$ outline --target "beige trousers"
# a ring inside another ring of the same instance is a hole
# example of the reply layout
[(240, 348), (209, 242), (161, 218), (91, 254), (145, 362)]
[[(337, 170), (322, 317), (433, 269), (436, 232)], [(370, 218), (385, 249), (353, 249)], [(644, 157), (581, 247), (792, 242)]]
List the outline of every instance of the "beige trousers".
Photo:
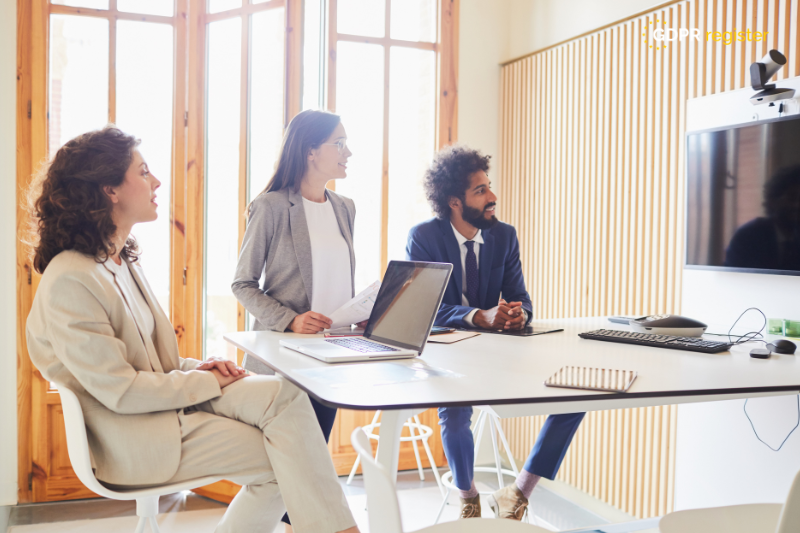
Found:
[(356, 525), (337, 477), (322, 433), (307, 395), (288, 381), (276, 376), (249, 376), (222, 389), (222, 396), (185, 410), (180, 415), (182, 435), (181, 461), (177, 472), (169, 483), (210, 475), (219, 475), (243, 485), (216, 529), (216, 533), (272, 533), (286, 509), (291, 517), (295, 532), (334, 533)]

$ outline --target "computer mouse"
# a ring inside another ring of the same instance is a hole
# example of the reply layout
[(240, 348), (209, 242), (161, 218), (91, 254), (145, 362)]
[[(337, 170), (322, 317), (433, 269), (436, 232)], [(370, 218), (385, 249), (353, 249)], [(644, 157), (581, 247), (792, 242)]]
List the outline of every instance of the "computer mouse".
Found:
[(782, 354), (794, 354), (796, 349), (795, 343), (785, 339), (779, 339), (766, 345), (766, 348), (775, 353)]
[(694, 319), (676, 315), (662, 314), (664, 315), (654, 315), (631, 320), (629, 324), (634, 332), (691, 337), (700, 337), (705, 332), (707, 325)]

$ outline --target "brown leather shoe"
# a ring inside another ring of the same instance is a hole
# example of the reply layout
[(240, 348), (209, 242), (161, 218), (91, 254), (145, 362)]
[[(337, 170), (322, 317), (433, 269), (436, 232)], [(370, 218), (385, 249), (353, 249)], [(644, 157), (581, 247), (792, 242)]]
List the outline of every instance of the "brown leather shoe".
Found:
[(461, 504), (461, 511), (459, 519), (474, 518), (481, 518), (481, 512), (480, 495), (469, 499), (460, 498)]
[(517, 487), (516, 484), (512, 484), (498, 490), (488, 497), (489, 505), (494, 512), (496, 517), (521, 521), (525, 514), (528, 505), (528, 501)]

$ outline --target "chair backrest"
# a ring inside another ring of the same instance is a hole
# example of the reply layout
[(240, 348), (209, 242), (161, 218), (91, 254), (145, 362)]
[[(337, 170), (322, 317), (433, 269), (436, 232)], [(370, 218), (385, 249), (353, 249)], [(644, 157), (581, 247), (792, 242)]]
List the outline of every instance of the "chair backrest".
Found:
[(114, 498), (113, 493), (107, 489), (96, 479), (92, 467), (86, 429), (83, 415), (79, 400), (73, 392), (65, 387), (58, 386), (65, 424), (66, 436), (69, 457), (72, 467), (80, 481), (88, 488), (99, 495)]
[(778, 523), (776, 533), (792, 533), (800, 531), (800, 472), (799, 470), (794, 479), (783, 507)]
[(350, 442), (358, 454), (361, 462), (365, 484), (367, 499), (367, 508), (369, 520), (369, 530), (373, 532), (390, 533), (402, 533), (402, 526), (395, 485), (385, 468), (376, 462), (372, 455), (372, 449), (367, 436), (360, 426), (353, 431)]

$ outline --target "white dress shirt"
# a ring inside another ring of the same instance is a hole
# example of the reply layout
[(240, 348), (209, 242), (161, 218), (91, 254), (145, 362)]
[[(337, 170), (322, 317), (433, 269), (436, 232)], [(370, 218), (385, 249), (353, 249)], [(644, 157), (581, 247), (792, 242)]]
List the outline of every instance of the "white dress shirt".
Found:
[[(467, 289), (466, 272), (466, 262), (467, 249), (466, 242), (471, 241), (475, 243), (473, 247), (476, 257), (476, 263), (478, 267), (478, 271), (480, 271), (480, 248), (484, 241), (482, 235), (482, 230), (478, 230), (476, 234), (472, 239), (468, 239), (459, 232), (451, 222), (451, 226), (459, 246), (461, 262), (462, 282), (462, 306), (471, 307), (466, 294)], [(474, 316), (478, 309), (474, 308), (471, 312), (464, 317), (464, 322), (470, 327), (475, 327), (473, 321)], [(526, 324), (527, 322), (527, 313), (523, 308), (522, 311)]]
[[(465, 237), (450, 223), (459, 245), (461, 262), (462, 282), (462, 305), (470, 308), (470, 304), (466, 295), (467, 288), (466, 273), (466, 265), (465, 265), (467, 250), (466, 242), (470, 241), (474, 241), (473, 249), (475, 253), (478, 270), (480, 269), (480, 248), (484, 241), (482, 237), (482, 231), (478, 230), (477, 234), (470, 240)], [(464, 317), (464, 321), (469, 327), (474, 327), (473, 318), (478, 309), (474, 308), (469, 314)]]

